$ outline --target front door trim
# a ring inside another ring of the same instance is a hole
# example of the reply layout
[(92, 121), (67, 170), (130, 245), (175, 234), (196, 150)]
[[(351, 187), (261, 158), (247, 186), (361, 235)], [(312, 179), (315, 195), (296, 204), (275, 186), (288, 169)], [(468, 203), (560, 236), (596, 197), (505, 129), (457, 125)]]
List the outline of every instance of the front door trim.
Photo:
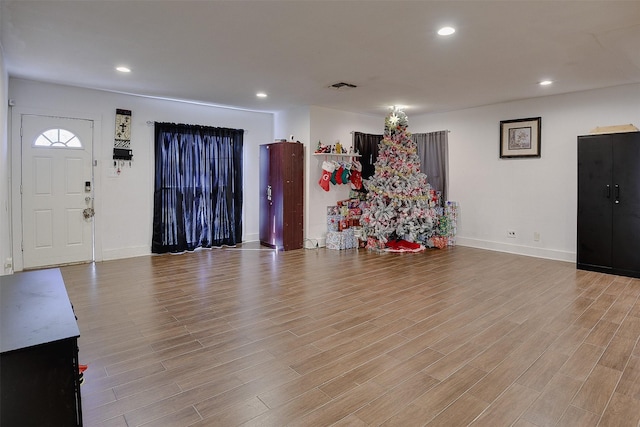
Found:
[(11, 226), (11, 241), (13, 264), (13, 272), (24, 271), (24, 265), (22, 253), (23, 227), (22, 220), (23, 216), (21, 187), (22, 179), (22, 151), (21, 120), (23, 115), (36, 115), (74, 119), (93, 120), (93, 157), (92, 161), (93, 173), (93, 185), (94, 209), (97, 215), (93, 218), (94, 224), (94, 260), (99, 261), (103, 260), (102, 249), (102, 224), (100, 220), (102, 187), (102, 179), (97, 167), (101, 144), (102, 128), (100, 114), (63, 110), (55, 110), (14, 106), (10, 108), (10, 142), (11, 176), (10, 180), (11, 198), (10, 214)]

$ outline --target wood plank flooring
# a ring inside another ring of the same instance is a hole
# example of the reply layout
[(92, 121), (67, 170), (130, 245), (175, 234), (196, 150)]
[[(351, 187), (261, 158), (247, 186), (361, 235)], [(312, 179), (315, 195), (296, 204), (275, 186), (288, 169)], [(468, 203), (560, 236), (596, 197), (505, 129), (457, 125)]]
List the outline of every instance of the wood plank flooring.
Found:
[(85, 426), (431, 426), (638, 426), (640, 421), (640, 280), (577, 270), (574, 264), (461, 247), (410, 254), (378, 254), (363, 250), (335, 251), (320, 249), (277, 252), (251, 244), (235, 248), (207, 250), (187, 254), (150, 256), (61, 268), (81, 328), (80, 362), (89, 365), (82, 393)]

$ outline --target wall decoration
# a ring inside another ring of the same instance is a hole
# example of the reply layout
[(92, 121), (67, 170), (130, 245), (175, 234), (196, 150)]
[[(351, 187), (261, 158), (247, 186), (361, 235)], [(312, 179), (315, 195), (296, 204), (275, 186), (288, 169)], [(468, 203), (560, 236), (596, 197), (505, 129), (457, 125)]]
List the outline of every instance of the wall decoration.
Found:
[(541, 157), (541, 117), (530, 118), (500, 121), (500, 158), (512, 158)]
[(116, 109), (114, 146), (113, 157), (114, 160), (127, 160), (131, 161), (133, 156), (130, 143), (131, 137), (131, 116), (132, 114), (130, 110)]

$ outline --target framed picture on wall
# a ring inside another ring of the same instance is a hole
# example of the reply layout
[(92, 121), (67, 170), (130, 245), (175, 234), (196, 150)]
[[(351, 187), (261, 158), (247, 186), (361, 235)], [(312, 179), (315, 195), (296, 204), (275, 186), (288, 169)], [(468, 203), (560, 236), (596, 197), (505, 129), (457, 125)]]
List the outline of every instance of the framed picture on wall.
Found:
[(509, 120), (500, 121), (500, 158), (520, 158), (535, 157), (539, 158), (541, 155), (541, 117), (530, 118)]

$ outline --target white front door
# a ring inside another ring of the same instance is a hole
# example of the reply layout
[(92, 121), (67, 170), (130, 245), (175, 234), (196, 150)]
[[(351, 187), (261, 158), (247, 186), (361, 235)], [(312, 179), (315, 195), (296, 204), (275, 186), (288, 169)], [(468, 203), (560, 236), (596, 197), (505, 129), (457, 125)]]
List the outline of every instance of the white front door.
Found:
[(93, 186), (92, 167), (93, 121), (89, 120), (24, 114), (21, 117), (22, 163), (22, 215), (23, 237), (23, 263), (25, 269), (80, 262), (93, 261)]

